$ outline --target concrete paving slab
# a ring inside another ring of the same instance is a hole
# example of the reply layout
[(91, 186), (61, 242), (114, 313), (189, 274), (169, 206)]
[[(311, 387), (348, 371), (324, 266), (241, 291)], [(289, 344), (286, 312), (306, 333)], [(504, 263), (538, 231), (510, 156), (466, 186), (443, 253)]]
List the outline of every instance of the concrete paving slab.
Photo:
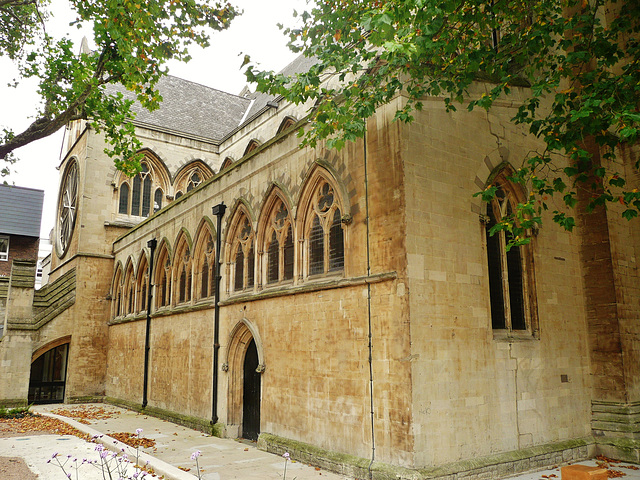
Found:
[[(168, 480), (195, 480), (197, 474), (195, 464), (191, 459), (192, 453), (198, 450), (202, 453), (199, 459), (201, 480), (282, 480), (284, 470), (284, 458), (258, 450), (255, 443), (243, 440), (221, 439), (150, 416), (113, 406), (100, 404), (99, 407), (110, 414), (110, 418), (88, 420), (88, 426), (67, 417), (58, 417), (89, 435), (105, 435), (99, 440), (116, 452), (124, 448), (132, 455), (132, 448), (119, 443), (107, 435), (121, 432), (133, 433), (139, 428), (143, 429), (142, 436), (156, 441), (155, 447), (142, 449), (141, 457)], [(78, 458), (96, 458), (95, 445), (74, 437), (51, 435), (36, 435), (21, 437), (0, 438), (0, 456), (18, 456), (24, 458), (30, 468), (44, 480), (63, 479), (58, 468), (46, 463), (55, 451)], [(295, 462), (288, 461), (287, 466), (287, 478), (301, 480), (346, 480), (346, 477)], [(510, 480), (560, 480), (560, 465), (556, 468), (543, 470), (507, 477)], [(37, 406), (32, 409), (39, 413), (49, 415), (61, 408), (81, 411), (86, 408), (97, 407), (93, 405), (53, 405)], [(636, 470), (637, 466), (626, 463), (617, 463), (610, 467), (623, 473), (624, 480), (640, 480), (640, 470)], [(101, 473), (86, 469), (82, 480), (102, 480)], [(596, 466), (595, 460), (577, 463), (585, 465)]]

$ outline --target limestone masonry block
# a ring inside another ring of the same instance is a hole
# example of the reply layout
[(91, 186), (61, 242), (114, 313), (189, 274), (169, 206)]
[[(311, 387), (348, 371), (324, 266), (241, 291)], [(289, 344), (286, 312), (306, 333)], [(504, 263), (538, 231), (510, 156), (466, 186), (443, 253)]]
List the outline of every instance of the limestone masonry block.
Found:
[(561, 468), (561, 480), (607, 480), (607, 470), (599, 467), (594, 467), (583, 465), (570, 465)]

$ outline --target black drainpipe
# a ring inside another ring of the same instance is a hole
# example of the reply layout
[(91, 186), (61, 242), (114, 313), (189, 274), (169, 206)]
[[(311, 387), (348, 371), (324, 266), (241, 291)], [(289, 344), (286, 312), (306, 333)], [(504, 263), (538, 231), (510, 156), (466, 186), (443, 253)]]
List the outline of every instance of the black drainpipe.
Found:
[(216, 274), (215, 279), (215, 298), (214, 321), (214, 341), (213, 364), (212, 389), (212, 413), (211, 422), (212, 428), (218, 421), (217, 408), (218, 386), (218, 354), (220, 346), (219, 341), (219, 324), (220, 314), (219, 303), (220, 291), (221, 269), (220, 259), (221, 241), (222, 218), (226, 210), (226, 205), (222, 202), (212, 208), (212, 212), (217, 218), (216, 246), (215, 257)]
[[(368, 320), (368, 352), (369, 374), (370, 396), (371, 443), (372, 441), (371, 454), (371, 459), (368, 468), (369, 479), (373, 478), (372, 466), (375, 460), (375, 454), (376, 446), (375, 442), (374, 407), (374, 394), (373, 390), (374, 386), (373, 365), (372, 366), (373, 356), (372, 327), (371, 294), (371, 284), (367, 279), (367, 298)], [(365, 130), (363, 142), (365, 197), (366, 229), (366, 247), (367, 269), (367, 277), (371, 276), (370, 245), (370, 227), (369, 204), (368, 163), (367, 135)]]
[(152, 294), (152, 288), (153, 284), (152, 281), (154, 258), (154, 253), (158, 242), (153, 238), (146, 243), (150, 250), (150, 256), (148, 274), (147, 308), (145, 342), (144, 372), (143, 389), (143, 395), (142, 408), (146, 408), (148, 401), (147, 397), (148, 387), (148, 380), (150, 341), (151, 312)]

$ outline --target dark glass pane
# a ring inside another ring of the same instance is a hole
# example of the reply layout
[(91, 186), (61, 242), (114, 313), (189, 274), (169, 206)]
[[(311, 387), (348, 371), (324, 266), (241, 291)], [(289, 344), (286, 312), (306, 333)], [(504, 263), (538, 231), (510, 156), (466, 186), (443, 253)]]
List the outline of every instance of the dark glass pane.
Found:
[(165, 273), (162, 278), (161, 285), (161, 306), (166, 306), (168, 303), (168, 287), (167, 276)]
[(175, 194), (175, 198), (176, 200), (180, 198), (183, 194), (181, 191), (179, 191)]
[(144, 180), (143, 196), (142, 207), (142, 216), (146, 217), (150, 215), (151, 195), (151, 179), (150, 175), (147, 175)]
[(315, 215), (310, 233), (309, 244), (309, 271), (310, 275), (324, 273), (324, 232), (320, 224), (319, 217)]
[(292, 230), (291, 225), (289, 225), (285, 242), (284, 247), (284, 273), (283, 280), (289, 280), (293, 278), (294, 256), (294, 247)]
[(128, 295), (129, 296), (128, 300), (128, 304), (127, 313), (133, 313), (134, 309), (133, 307), (134, 295), (133, 289), (130, 289)]
[(239, 245), (235, 263), (235, 274), (234, 291), (242, 291), (244, 284), (244, 256), (241, 245)]
[(506, 253), (507, 259), (509, 293), (509, 297), (511, 313), (511, 326), (513, 330), (527, 330), (524, 309), (522, 269), (521, 250), (519, 246), (514, 246)]
[(119, 208), (118, 212), (121, 214), (129, 214), (128, 208), (129, 202), (129, 187), (127, 183), (123, 183), (120, 187)]
[(279, 278), (279, 245), (276, 234), (275, 229), (272, 233), (272, 237), (268, 249), (268, 255), (267, 282), (269, 284), (278, 282)]
[(54, 381), (64, 381), (66, 374), (66, 363), (68, 343), (55, 348), (53, 355), (53, 372), (52, 376)]
[(341, 214), (339, 209), (335, 209), (333, 221), (330, 229), (329, 236), (329, 270), (334, 271), (341, 270), (344, 265), (344, 251), (343, 230), (341, 224)]
[(201, 276), (201, 298), (205, 298), (209, 296), (209, 266), (206, 258), (205, 258), (202, 265)]
[(215, 290), (216, 272), (216, 265), (215, 260), (214, 260), (210, 268), (209, 292), (209, 296), (213, 296), (215, 293), (214, 288)]
[(493, 214), (492, 205), (488, 205), (488, 211), (489, 221), (486, 227), (487, 254), (490, 294), (490, 299), (492, 326), (495, 329), (503, 329), (506, 327), (504, 305), (502, 278), (500, 234), (496, 233), (493, 237), (489, 234), (491, 227), (497, 223)]
[(254, 267), (254, 254), (253, 241), (247, 258), (247, 288), (252, 288), (254, 285), (255, 270)]
[(161, 189), (156, 189), (154, 196), (154, 213), (162, 208), (162, 205), (163, 193)]
[(187, 277), (186, 270), (184, 266), (183, 267), (180, 275), (179, 286), (179, 301), (183, 303), (186, 299)]
[(140, 293), (141, 297), (140, 302), (141, 307), (141, 311), (147, 310), (146, 309), (147, 293), (146, 279), (143, 279), (143, 283), (141, 287)]
[(131, 211), (131, 215), (140, 216), (140, 208), (141, 186), (141, 181), (140, 176), (136, 175), (133, 180), (132, 198)]

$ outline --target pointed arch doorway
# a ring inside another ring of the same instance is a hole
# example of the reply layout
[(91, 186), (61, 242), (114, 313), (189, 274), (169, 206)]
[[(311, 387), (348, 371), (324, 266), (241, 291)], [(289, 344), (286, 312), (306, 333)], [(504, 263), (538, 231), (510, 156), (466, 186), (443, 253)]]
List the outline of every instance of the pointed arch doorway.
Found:
[(261, 375), (258, 371), (259, 360), (255, 340), (251, 339), (246, 351), (243, 367), (243, 410), (242, 437), (253, 441), (257, 441), (260, 430), (260, 409)]
[(256, 327), (244, 317), (233, 329), (229, 337), (229, 347), (227, 351), (226, 366), (222, 367), (229, 372), (228, 395), (228, 427), (237, 429), (237, 435), (253, 441), (257, 440), (260, 432), (262, 376), (265, 369), (262, 343)]

